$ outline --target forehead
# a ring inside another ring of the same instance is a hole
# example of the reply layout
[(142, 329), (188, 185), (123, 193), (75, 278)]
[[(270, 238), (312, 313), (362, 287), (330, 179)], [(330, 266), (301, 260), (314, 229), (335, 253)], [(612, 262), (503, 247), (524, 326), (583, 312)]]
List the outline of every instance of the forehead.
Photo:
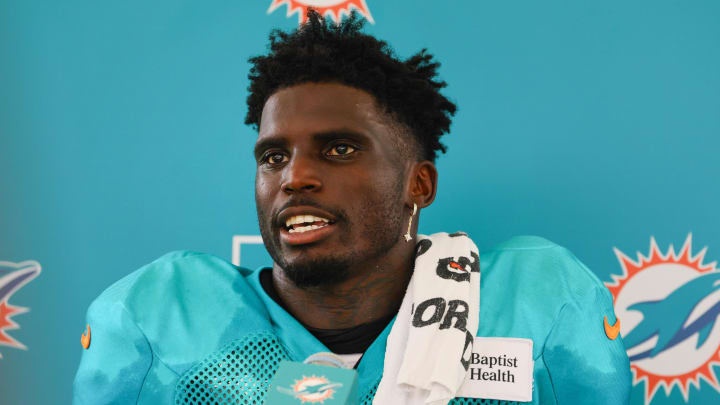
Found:
[(279, 90), (268, 99), (264, 106), (259, 129), (259, 138), (281, 134), (285, 135), (314, 133), (341, 129), (357, 131), (369, 135), (379, 132), (388, 132), (388, 117), (380, 111), (374, 98), (367, 92), (337, 83), (304, 83)]

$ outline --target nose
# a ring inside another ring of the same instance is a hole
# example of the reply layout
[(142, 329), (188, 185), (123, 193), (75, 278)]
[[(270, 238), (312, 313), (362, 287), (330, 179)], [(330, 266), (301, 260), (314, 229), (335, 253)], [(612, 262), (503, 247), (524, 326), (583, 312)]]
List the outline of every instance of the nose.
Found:
[(305, 158), (295, 155), (288, 163), (285, 168), (283, 175), (283, 181), (280, 188), (286, 193), (311, 192), (316, 192), (322, 190), (322, 182), (320, 178), (318, 168), (313, 164), (312, 159)]

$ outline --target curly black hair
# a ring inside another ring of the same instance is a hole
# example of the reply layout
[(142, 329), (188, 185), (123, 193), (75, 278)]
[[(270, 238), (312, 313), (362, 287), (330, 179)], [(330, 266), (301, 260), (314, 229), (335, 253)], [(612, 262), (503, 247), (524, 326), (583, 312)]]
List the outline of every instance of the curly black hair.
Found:
[(405, 126), (417, 141), (419, 159), (434, 161), (438, 150), (445, 152), (446, 148), (438, 139), (448, 131), (457, 106), (439, 92), (447, 84), (437, 78), (437, 70), (440, 64), (424, 49), (404, 61), (396, 57), (392, 49), (386, 42), (360, 32), (365, 21), (354, 12), (338, 25), (311, 9), (308, 13), (308, 21), (297, 29), (289, 32), (274, 29), (270, 35), (269, 54), (250, 58), (249, 62), (253, 65), (248, 76), (250, 80), (247, 113), (245, 123), (258, 129), (264, 105), (270, 96), (278, 90), (306, 82), (335, 82), (365, 91), (373, 96), (381, 108), (397, 121)]

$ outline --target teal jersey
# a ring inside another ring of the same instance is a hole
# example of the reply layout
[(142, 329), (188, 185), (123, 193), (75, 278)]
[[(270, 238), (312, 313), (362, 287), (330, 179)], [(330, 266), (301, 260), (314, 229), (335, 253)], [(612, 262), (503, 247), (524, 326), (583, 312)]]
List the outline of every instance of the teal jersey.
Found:
[[(301, 362), (313, 353), (330, 351), (267, 294), (260, 285), (259, 272), (243, 269), (211, 255), (173, 251), (122, 279), (103, 292), (90, 306), (87, 317), (90, 332), (89, 347), (84, 350), (73, 388), (73, 404), (78, 405), (121, 404), (261, 404), (280, 361), (288, 360)], [(538, 237), (517, 237), (480, 256), (481, 294), (478, 336), (532, 338), (534, 363), (533, 404), (624, 404), (628, 402), (631, 380), (629, 362), (620, 337), (612, 340), (606, 335), (605, 316), (610, 326), (616, 322), (610, 293), (593, 273), (564, 248)], [(360, 404), (371, 404), (382, 374), (387, 337), (392, 326), (391, 322), (365, 352), (358, 366)], [(450, 404), (509, 404), (514, 402), (461, 398), (455, 398)]]

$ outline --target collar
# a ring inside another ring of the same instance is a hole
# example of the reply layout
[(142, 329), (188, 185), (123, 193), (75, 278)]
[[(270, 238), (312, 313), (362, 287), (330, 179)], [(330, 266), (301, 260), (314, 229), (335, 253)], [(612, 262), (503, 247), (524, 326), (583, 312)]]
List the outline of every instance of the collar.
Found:
[[(269, 314), (273, 330), (288, 353), (292, 361), (302, 362), (312, 354), (320, 352), (331, 352), (328, 348), (316, 338), (298, 321), (266, 293), (260, 282), (260, 274), (263, 268), (259, 268), (248, 277), (248, 281), (263, 302)], [(359, 375), (359, 384), (361, 393), (376, 384), (382, 376), (387, 338), (395, 321), (394, 317), (368, 348), (364, 354), (357, 367)]]

